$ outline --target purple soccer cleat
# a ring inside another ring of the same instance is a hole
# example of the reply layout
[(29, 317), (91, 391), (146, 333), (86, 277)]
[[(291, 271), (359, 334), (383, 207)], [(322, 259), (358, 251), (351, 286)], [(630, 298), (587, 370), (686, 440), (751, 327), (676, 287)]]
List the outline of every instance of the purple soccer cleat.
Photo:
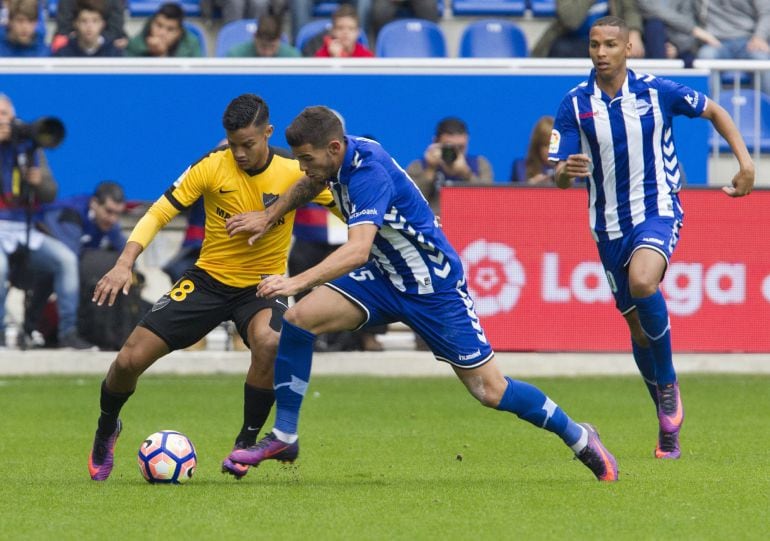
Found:
[(255, 444), (245, 449), (237, 449), (233, 450), (226, 460), (243, 465), (258, 466), (262, 461), (270, 459), (277, 460), (283, 462), (293, 463), (297, 457), (299, 452), (299, 447), (298, 440), (291, 444), (283, 442), (277, 438), (273, 432), (271, 432)]
[(684, 418), (684, 413), (678, 383), (666, 385), (658, 388), (658, 398), (659, 406), (658, 410), (659, 428), (659, 434), (658, 443), (655, 450), (655, 454), (656, 458), (665, 459), (678, 459), (681, 455), (679, 443), (679, 434)]
[(107, 480), (112, 470), (114, 463), (114, 451), (116, 443), (122, 429), (122, 421), (118, 419), (115, 431), (106, 439), (100, 437), (97, 430), (92, 449), (89, 455), (88, 464), (89, 472), (92, 480), (99, 481)]
[(588, 442), (586, 446), (583, 450), (576, 454), (576, 458), (578, 459), (591, 470), (599, 481), (612, 482), (617, 481), (619, 473), (616, 461), (613, 455), (605, 448), (600, 439), (599, 435), (594, 426), (588, 423), (579, 423), (588, 433)]
[[(232, 475), (237, 480), (239, 480), (247, 474), (250, 466), (246, 464), (242, 464), (234, 462), (228, 457), (223, 460), (221, 469), (222, 473), (226, 473)], [(242, 442), (237, 442), (232, 451), (245, 449), (249, 446)]]
[(661, 430), (659, 433), (658, 442), (656, 446), (655, 453), (656, 458), (661, 459), (678, 459), (681, 455), (679, 444), (678, 432), (670, 433), (666, 433)]

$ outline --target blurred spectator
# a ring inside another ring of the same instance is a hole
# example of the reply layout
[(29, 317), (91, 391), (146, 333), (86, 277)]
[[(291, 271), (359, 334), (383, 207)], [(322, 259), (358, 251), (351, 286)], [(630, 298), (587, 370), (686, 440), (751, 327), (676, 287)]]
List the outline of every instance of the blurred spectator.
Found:
[(277, 16), (271, 15), (263, 15), (258, 21), (257, 29), (252, 40), (233, 46), (227, 53), (227, 57), (297, 57), (301, 56), (300, 52), (289, 44), (282, 42), (281, 38), (282, 30), (280, 20)]
[(54, 56), (67, 57), (114, 57), (123, 56), (124, 50), (117, 47), (113, 42), (107, 41), (103, 35), (106, 23), (103, 10), (104, 6), (102, 0), (79, 0), (76, 6), (75, 17), (73, 24), (74, 29), (65, 45), (54, 52)]
[(63, 347), (86, 349), (93, 347), (79, 336), (76, 328), (79, 288), (77, 256), (62, 242), (44, 234), (31, 227), (32, 215), (38, 203), (54, 200), (55, 194), (55, 184), (53, 179), (44, 174), (42, 153), (33, 140), (25, 137), (14, 137), (11, 127), (15, 119), (15, 110), (11, 101), (7, 96), (0, 94), (0, 221), (0, 345), (5, 345), (5, 305), (9, 279), (15, 286), (26, 290), (30, 286), (29, 277), (49, 273), (54, 276), (54, 290), (57, 296), (59, 328), (59, 344)]
[(198, 57), (202, 56), (200, 44), (197, 37), (186, 30), (184, 26), (184, 15), (183, 8), (177, 3), (168, 2), (161, 5), (145, 25), (141, 32), (129, 40), (125, 56), (140, 57)]
[(432, 143), (426, 149), (422, 159), (415, 160), (407, 167), (407, 173), (415, 181), (435, 213), (439, 215), (439, 196), (441, 187), (447, 182), (490, 183), (494, 177), (492, 167), (488, 159), (481, 155), (468, 154), (469, 133), (465, 122), (455, 117), (446, 117), (438, 123)]
[(408, 17), (428, 20), (434, 22), (438, 22), (439, 18), (438, 4), (437, 0), (372, 0), (370, 23), (371, 31), (374, 40), (382, 27), (398, 18)]
[(548, 158), (550, 142), (553, 128), (554, 120), (553, 116), (543, 116), (535, 123), (530, 137), (527, 155), (523, 158), (516, 159), (513, 163), (510, 182), (534, 185), (554, 185), (554, 164)]
[[(105, 20), (105, 27), (101, 33), (106, 43), (110, 43), (119, 49), (125, 49), (128, 43), (128, 37), (124, 28), (124, 23), (125, 0), (99, 0), (98, 9), (102, 14)], [(56, 15), (56, 29), (51, 44), (51, 50), (55, 53), (68, 42), (71, 36), (75, 31), (75, 21), (78, 11), (78, 4), (84, 0), (58, 0)]]
[(247, 19), (254, 19), (258, 20), (264, 16), (270, 14), (281, 14), (285, 9), (285, 4), (283, 0), (213, 0), (213, 5), (219, 7), (221, 11), (222, 23), (225, 24), (236, 20)]
[[(126, 208), (124, 189), (115, 182), (105, 181), (98, 184), (92, 194), (75, 196), (44, 205), (38, 215), (38, 229), (63, 243), (78, 257), (81, 297), (79, 301), (78, 318), (79, 334), (97, 344), (108, 337), (108, 332), (96, 332), (93, 314), (95, 307), (89, 300), (96, 282), (91, 277), (101, 278), (104, 265), (112, 266), (120, 251), (125, 245), (126, 239), (121, 229), (119, 220)], [(34, 278), (33, 292), (27, 303), (23, 331), (19, 339), (20, 348), (25, 349), (33, 345), (32, 333), (37, 330), (43, 334), (46, 345), (56, 345), (55, 334), (58, 321), (51, 321), (50, 314), (55, 314), (54, 310), (45, 311), (46, 305), (56, 306), (55, 301), (49, 303), (48, 299), (54, 291), (54, 276), (49, 273), (37, 273)], [(111, 254), (94, 254), (90, 252), (111, 252)], [(87, 317), (87, 325), (82, 321)]]
[[(289, 9), (292, 19), (292, 36), (295, 41), (300, 29), (311, 21), (313, 18), (314, 5), (320, 0), (288, 0), (289, 4)], [(341, 0), (340, 4), (343, 5), (347, 4), (355, 7), (357, 13), (359, 24), (364, 28), (369, 18), (369, 13), (371, 6), (371, 0)]]
[(50, 51), (44, 40), (46, 35), (38, 29), (39, 6), (37, 0), (9, 0), (8, 7), (8, 22), (6, 27), (0, 27), (0, 57), (49, 57)]
[(324, 37), (322, 46), (315, 52), (314, 57), (373, 57), (374, 53), (358, 41), (361, 31), (360, 22), (355, 8), (348, 4), (343, 4), (332, 14), (332, 27), (330, 33)]
[(629, 40), (632, 45), (631, 56), (642, 58), (645, 54), (642, 33), (643, 24), (636, 0), (621, 0), (608, 2), (603, 0), (556, 0), (556, 19), (550, 24), (532, 50), (532, 57), (583, 58), (588, 57), (589, 32), (593, 22), (604, 16), (613, 15), (624, 19), (630, 30)]
[[(698, 50), (697, 59), (739, 59), (766, 60), (770, 59), (770, 45), (768, 41), (770, 34), (770, 0), (703, 0), (699, 3), (697, 16), (699, 23), (707, 32), (715, 37), (718, 42), (706, 43)], [(761, 77), (761, 88), (763, 93), (770, 94), (770, 71), (764, 70)]]
[(719, 46), (720, 42), (716, 37), (697, 24), (696, 15), (696, 0), (639, 0), (639, 6), (644, 19), (644, 40), (648, 58), (657, 58), (680, 59), (684, 61), (685, 67), (691, 68), (696, 54), (701, 43)]

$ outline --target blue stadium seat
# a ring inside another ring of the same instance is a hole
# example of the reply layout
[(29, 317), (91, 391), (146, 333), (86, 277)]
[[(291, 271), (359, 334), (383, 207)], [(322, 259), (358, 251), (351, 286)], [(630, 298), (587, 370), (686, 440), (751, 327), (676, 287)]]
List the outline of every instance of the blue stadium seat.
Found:
[(313, 10), (313, 17), (319, 17), (328, 18), (337, 10), (340, 5), (340, 2), (336, 1), (321, 0), (314, 3)]
[(196, 37), (199, 43), (201, 50), (201, 55), (204, 57), (208, 56), (206, 38), (203, 29), (192, 23), (184, 20), (183, 24), (186, 30)]
[(387, 24), (380, 30), (376, 43), (376, 56), (383, 57), (418, 58), (435, 57), (446, 57), (447, 53), (445, 37), (441, 29), (437, 24), (430, 21), (418, 19), (398, 19)]
[(454, 0), (452, 3), (452, 11), (454, 15), (465, 16), (483, 16), (490, 15), (521, 16), (524, 14), (526, 7), (526, 0)]
[(529, 0), (529, 6), (532, 12), (533, 17), (554, 17), (556, 14), (556, 0)]
[[(313, 10), (313, 17), (329, 18), (336, 10), (340, 5), (341, 2), (332, 0), (318, 0), (314, 3)], [(411, 12), (406, 8), (400, 8), (395, 16), (400, 17), (409, 17)], [(438, 14), (443, 17), (444, 9), (444, 0), (437, 0)]]
[[(303, 46), (312, 38), (322, 32), (325, 32), (331, 29), (332, 24), (330, 19), (319, 19), (311, 21), (300, 28), (295, 39), (295, 46), (298, 50), (302, 51)], [(369, 46), (368, 39), (364, 31), (361, 31), (359, 35), (358, 42), (368, 48)]]
[(257, 22), (253, 19), (241, 19), (223, 25), (217, 34), (216, 39), (214, 56), (219, 57), (226, 57), (229, 50), (234, 46), (252, 40), (257, 28)]
[(505, 20), (490, 19), (475, 22), (467, 25), (462, 33), (460, 41), (459, 56), (466, 58), (495, 58), (528, 57), (528, 48), (526, 38), (520, 27), (513, 23)]
[[(749, 150), (753, 153), (755, 144), (754, 137), (755, 133), (754, 126), (755, 102), (756, 94), (754, 90), (748, 89), (739, 89), (737, 93), (732, 89), (723, 89), (720, 94), (719, 103), (726, 110), (739, 126), (740, 131)], [(759, 148), (760, 152), (770, 152), (770, 96), (760, 92), (759, 99), (760, 110), (759, 115)], [(712, 135), (709, 145), (713, 146), (715, 137), (718, 137), (720, 152), (730, 152), (730, 148), (726, 141), (712, 129)]]
[[(163, 3), (165, 3), (169, 0), (127, 0), (128, 10), (131, 17), (147, 17), (153, 15)], [(197, 17), (201, 15), (199, 0), (183, 0), (177, 3), (180, 3), (186, 16), (193, 16)]]
[(736, 78), (739, 78), (739, 86), (746, 86), (750, 85), (753, 81), (753, 74), (749, 72), (739, 71), (734, 71), (723, 71), (721, 74), (721, 84), (724, 86), (734, 86)]

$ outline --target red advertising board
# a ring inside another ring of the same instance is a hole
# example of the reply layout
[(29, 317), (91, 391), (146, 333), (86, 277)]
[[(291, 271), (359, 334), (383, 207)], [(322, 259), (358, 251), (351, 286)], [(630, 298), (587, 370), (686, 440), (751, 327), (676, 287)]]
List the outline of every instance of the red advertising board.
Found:
[[(464, 261), (471, 293), (490, 342), (497, 351), (630, 351), (628, 328), (616, 308), (588, 226), (587, 193), (581, 188), (446, 187), (442, 190), (441, 217), (444, 230)], [(680, 196), (685, 210), (684, 227), (662, 287), (670, 312), (674, 350), (684, 352), (770, 352), (770, 191), (756, 191), (746, 198), (732, 199), (719, 190), (684, 190)]]

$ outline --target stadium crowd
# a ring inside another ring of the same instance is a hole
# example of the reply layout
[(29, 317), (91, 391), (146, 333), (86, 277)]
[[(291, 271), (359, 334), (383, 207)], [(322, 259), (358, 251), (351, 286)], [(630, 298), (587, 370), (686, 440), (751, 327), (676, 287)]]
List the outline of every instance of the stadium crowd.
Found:
[[(499, 25), (485, 30), (502, 36), (501, 28), (514, 27), (513, 34), (523, 35), (520, 26), (535, 19), (547, 24), (534, 41), (521, 47), (464, 51), (463, 56), (587, 57), (588, 33), (592, 23), (607, 14), (625, 18), (631, 30), (632, 56), (651, 58), (680, 58), (690, 67), (694, 59), (770, 59), (770, 3), (750, 0), (615, 0), (554, 0), (550, 2), (483, 2), (428, 0), (358, 0), (324, 3), (316, 0), (190, 0), (180, 2), (140, 2), (132, 0), (3, 0), (0, 4), (0, 57), (76, 56), (180, 57), (217, 56), (384, 56), (392, 54), (381, 43), (386, 40), (398, 40), (404, 34), (381, 31), (399, 18), (423, 22), (425, 27), (441, 34), (443, 25), (454, 19), (471, 18), (464, 32), (470, 31), (475, 19)], [(453, 52), (439, 49), (415, 56), (452, 56)], [(130, 36), (126, 29), (128, 20), (141, 23), (139, 31)], [(208, 41), (225, 42), (220, 33), (228, 33), (225, 47), (209, 47)], [(770, 91), (770, 80), (763, 80), (763, 91)]]

